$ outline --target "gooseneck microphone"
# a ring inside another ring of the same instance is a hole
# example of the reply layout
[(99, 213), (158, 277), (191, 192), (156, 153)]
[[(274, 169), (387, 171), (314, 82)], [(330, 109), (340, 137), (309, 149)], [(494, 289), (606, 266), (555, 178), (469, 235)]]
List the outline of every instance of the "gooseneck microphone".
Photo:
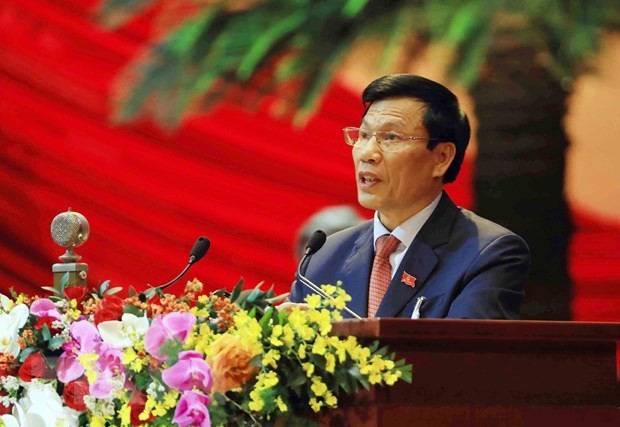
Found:
[[(297, 271), (297, 275), (301, 283), (325, 299), (335, 300), (335, 298), (325, 293), (321, 288), (311, 281), (301, 273), (302, 266), (312, 254), (316, 253), (324, 245), (327, 236), (323, 230), (317, 230), (311, 236), (306, 246), (303, 258), (299, 264)], [(346, 306), (342, 309), (353, 317), (360, 320), (362, 318)]]
[(141, 293), (139, 297), (151, 298), (157, 291), (162, 291), (178, 281), (189, 269), (192, 265), (204, 257), (210, 247), (210, 243), (209, 239), (201, 235), (194, 244), (189, 257), (188, 262), (184, 269), (174, 278), (165, 284), (149, 289)]

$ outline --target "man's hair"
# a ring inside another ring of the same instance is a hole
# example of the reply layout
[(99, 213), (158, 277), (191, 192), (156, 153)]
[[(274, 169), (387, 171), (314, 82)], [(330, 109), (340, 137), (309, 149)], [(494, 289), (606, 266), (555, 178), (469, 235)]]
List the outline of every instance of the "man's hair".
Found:
[(441, 84), (420, 76), (411, 74), (395, 74), (381, 77), (370, 83), (363, 92), (362, 99), (366, 109), (363, 116), (365, 116), (371, 104), (375, 101), (393, 97), (407, 96), (425, 102), (426, 107), (422, 122), (429, 134), (429, 138), (435, 139), (428, 142), (427, 149), (433, 149), (439, 142), (453, 142), (456, 147), (455, 157), (443, 177), (443, 183), (453, 182), (459, 173), (470, 138), (470, 127), (468, 117), (460, 107), (457, 97), (451, 91)]

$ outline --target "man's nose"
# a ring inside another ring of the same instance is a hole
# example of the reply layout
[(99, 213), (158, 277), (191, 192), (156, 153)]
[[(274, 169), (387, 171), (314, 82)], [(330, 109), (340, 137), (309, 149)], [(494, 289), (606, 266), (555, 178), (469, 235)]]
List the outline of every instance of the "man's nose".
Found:
[(362, 146), (356, 147), (358, 152), (358, 158), (366, 162), (374, 162), (378, 161), (381, 157), (381, 148), (377, 139), (376, 135), (372, 135)]

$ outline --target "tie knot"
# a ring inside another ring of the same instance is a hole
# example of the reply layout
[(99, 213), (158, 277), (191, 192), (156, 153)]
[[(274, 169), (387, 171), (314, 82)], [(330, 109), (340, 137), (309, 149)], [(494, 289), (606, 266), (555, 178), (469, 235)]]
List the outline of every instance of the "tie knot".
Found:
[(376, 244), (376, 252), (375, 256), (387, 259), (396, 249), (400, 242), (399, 239), (392, 235), (383, 235), (378, 238)]

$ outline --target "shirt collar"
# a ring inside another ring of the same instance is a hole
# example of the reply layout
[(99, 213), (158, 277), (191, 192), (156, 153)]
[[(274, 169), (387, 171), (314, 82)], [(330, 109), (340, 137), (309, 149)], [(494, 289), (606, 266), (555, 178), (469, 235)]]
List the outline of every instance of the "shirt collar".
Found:
[(406, 249), (409, 247), (422, 227), (429, 218), (439, 203), (442, 193), (440, 193), (430, 204), (420, 211), (406, 220), (398, 226), (390, 233), (379, 219), (378, 212), (375, 212), (373, 224), (374, 230), (374, 243), (376, 249), (376, 240), (382, 235), (391, 234), (398, 238), (402, 244), (404, 244)]

